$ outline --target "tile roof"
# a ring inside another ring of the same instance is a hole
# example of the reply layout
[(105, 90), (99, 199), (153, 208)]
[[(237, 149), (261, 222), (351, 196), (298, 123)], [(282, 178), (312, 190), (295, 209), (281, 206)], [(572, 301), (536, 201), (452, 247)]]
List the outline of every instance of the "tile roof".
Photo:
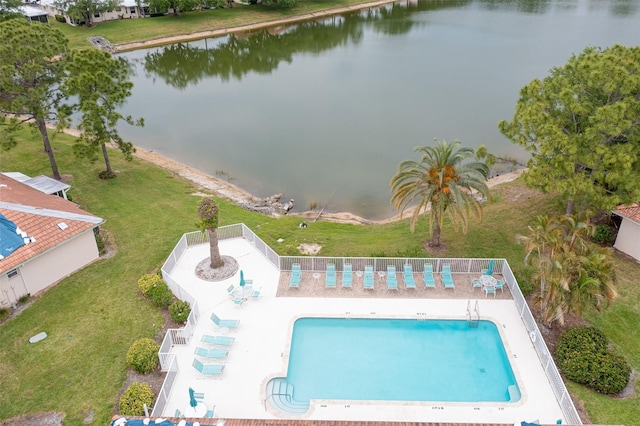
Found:
[(640, 223), (640, 205), (636, 203), (626, 206), (618, 206), (614, 212), (620, 216), (624, 217), (635, 222)]
[[(0, 174), (0, 213), (13, 222), (31, 237), (35, 237), (36, 241), (19, 248), (4, 259), (0, 260), (0, 273), (10, 270), (34, 257), (39, 255), (71, 238), (90, 230), (104, 222), (104, 220), (81, 209), (76, 204), (54, 195), (47, 195), (31, 187), (4, 175)], [(59, 224), (63, 222), (68, 226), (62, 230)]]

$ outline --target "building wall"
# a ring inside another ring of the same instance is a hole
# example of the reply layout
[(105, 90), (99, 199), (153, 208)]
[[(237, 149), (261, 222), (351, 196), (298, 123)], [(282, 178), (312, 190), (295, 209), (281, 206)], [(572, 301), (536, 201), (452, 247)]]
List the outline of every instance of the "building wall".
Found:
[(60, 245), (28, 262), (18, 269), (18, 274), (11, 279), (5, 273), (0, 278), (0, 306), (13, 304), (17, 299), (27, 293), (34, 295), (40, 292), (97, 259), (99, 254), (93, 231), (90, 230)]
[[(145, 17), (145, 12), (137, 6), (118, 6), (115, 10), (98, 13), (98, 16), (92, 16), (92, 22), (95, 23), (104, 22), (121, 19), (135, 19)], [(55, 15), (63, 15), (67, 19), (67, 23), (72, 23), (70, 18), (67, 14), (60, 10), (53, 5), (46, 5), (44, 4), (41, 6), (50, 16), (55, 17)]]
[(614, 247), (622, 252), (628, 254), (640, 262), (640, 223), (632, 221), (626, 218), (622, 218), (622, 222), (615, 242)]

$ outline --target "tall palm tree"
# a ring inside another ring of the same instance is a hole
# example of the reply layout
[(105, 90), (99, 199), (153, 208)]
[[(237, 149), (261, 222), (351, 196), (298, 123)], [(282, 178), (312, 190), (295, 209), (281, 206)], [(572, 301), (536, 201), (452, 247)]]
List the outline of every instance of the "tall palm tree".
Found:
[(519, 236), (519, 240), (525, 243), (526, 255), (525, 262), (536, 267), (537, 271), (533, 279), (539, 283), (536, 300), (543, 321), (550, 325), (556, 321), (563, 325), (566, 314), (570, 312), (580, 315), (586, 308), (593, 307), (599, 312), (617, 297), (615, 286), (615, 276), (612, 259), (606, 250), (595, 248), (586, 241), (592, 234), (595, 228), (586, 221), (586, 213), (579, 216), (563, 215), (550, 218), (543, 216), (536, 217), (536, 226), (529, 226), (529, 236)]
[(409, 160), (400, 163), (397, 173), (390, 182), (392, 193), (391, 202), (402, 214), (410, 206), (415, 206), (410, 224), (412, 233), (415, 229), (415, 225), (420, 215), (430, 207), (429, 221), (432, 238), (428, 245), (438, 247), (441, 243), (441, 230), (445, 213), (456, 227), (459, 222), (466, 234), (468, 217), (472, 211), (480, 220), (482, 216), (482, 206), (474, 195), (474, 190), (488, 198), (489, 192), (486, 182), (489, 171), (488, 166), (483, 162), (475, 160), (466, 161), (473, 157), (477, 158), (470, 147), (461, 147), (459, 140), (449, 144), (443, 140), (435, 146), (419, 146), (413, 151), (423, 153), (420, 162)]
[(210, 248), (210, 267), (214, 269), (222, 267), (224, 263), (221, 258), (218, 245), (218, 240), (217, 231), (219, 220), (219, 209), (217, 204), (213, 198), (202, 198), (198, 208), (198, 212), (200, 217), (199, 227), (204, 231), (205, 230), (208, 232)]

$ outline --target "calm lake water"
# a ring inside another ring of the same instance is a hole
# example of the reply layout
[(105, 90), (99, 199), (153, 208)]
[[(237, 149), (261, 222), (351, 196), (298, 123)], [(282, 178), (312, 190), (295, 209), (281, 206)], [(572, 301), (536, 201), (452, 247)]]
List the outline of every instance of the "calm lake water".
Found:
[(493, 153), (527, 159), (525, 152), (498, 133), (497, 122), (512, 117), (520, 88), (535, 78), (543, 78), (553, 66), (562, 66), (572, 54), (581, 52), (586, 46), (637, 45), (640, 41), (640, 0), (417, 1), (397, 3), (329, 19), (121, 54), (135, 64), (134, 89), (125, 111), (146, 120), (145, 128), (121, 127), (122, 135), (141, 147), (155, 151), (214, 175), (220, 176), (261, 197), (281, 192), (297, 201), (295, 210), (305, 210), (314, 202), (330, 211), (349, 211), (373, 220), (393, 216), (388, 183), (402, 160), (419, 158), (412, 151), (418, 145), (432, 144), (434, 138), (460, 141), (469, 146), (486, 145)]

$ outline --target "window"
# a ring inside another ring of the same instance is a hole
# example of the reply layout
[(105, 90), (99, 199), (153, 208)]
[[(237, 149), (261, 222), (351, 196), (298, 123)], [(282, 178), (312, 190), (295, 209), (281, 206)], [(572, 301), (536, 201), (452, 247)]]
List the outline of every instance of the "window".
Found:
[(11, 278), (9, 279), (16, 277), (18, 274), (18, 270), (16, 269), (12, 269), (14, 270), (10, 270), (7, 274), (8, 278)]
[(135, 14), (136, 12), (136, 8), (134, 7), (130, 7), (130, 12), (131, 14)]

